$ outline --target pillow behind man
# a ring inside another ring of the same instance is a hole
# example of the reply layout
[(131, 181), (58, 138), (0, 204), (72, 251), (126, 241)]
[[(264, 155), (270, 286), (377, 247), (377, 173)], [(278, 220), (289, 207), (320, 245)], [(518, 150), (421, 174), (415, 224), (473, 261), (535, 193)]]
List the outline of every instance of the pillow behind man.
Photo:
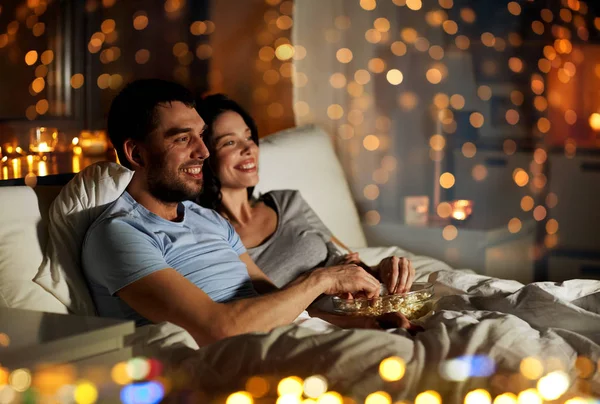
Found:
[(134, 172), (118, 164), (110, 162), (101, 162), (89, 166), (75, 176), (62, 190), (50, 207), (48, 228), (49, 236), (44, 257), (34, 281), (56, 297), (74, 314), (87, 315), (95, 315), (95, 308), (81, 269), (81, 248), (87, 230), (100, 214), (123, 193), (131, 180)]

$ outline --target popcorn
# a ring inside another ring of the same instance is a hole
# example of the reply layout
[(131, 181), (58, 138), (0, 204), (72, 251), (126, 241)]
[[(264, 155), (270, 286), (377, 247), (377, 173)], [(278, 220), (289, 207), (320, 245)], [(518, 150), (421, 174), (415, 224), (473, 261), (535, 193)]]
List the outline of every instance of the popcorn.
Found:
[(334, 308), (338, 311), (345, 314), (356, 316), (380, 316), (387, 313), (394, 312), (401, 312), (408, 320), (416, 319), (425, 315), (431, 310), (431, 299), (433, 295), (433, 286), (430, 284), (414, 284), (413, 288), (418, 289), (405, 294), (393, 295), (385, 294), (379, 297), (371, 299), (362, 298), (354, 299), (343, 299), (336, 297), (333, 298)]

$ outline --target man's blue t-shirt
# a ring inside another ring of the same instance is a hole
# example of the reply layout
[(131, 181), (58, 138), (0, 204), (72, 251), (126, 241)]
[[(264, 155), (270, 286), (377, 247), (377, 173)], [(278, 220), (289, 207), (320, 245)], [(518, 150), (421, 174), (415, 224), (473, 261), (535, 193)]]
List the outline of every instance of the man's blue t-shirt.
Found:
[(119, 298), (116, 294), (122, 288), (154, 272), (171, 267), (205, 292), (215, 302), (225, 302), (257, 295), (253, 287), (245, 264), (238, 257), (246, 251), (238, 235), (229, 222), (214, 211), (187, 201), (179, 204), (178, 213), (183, 220), (176, 222), (169, 221), (154, 214), (135, 201), (126, 191), (94, 222), (88, 231), (83, 245), (82, 258), (83, 269), (99, 315), (132, 320), (138, 325), (150, 323)]

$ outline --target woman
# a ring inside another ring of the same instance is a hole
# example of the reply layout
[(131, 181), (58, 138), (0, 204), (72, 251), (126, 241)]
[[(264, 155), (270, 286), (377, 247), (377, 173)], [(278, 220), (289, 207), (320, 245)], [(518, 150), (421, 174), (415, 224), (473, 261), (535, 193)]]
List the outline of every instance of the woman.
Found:
[[(342, 255), (333, 243), (331, 233), (297, 191), (281, 190), (268, 192), (257, 199), (251, 195), (258, 181), (258, 134), (253, 118), (234, 101), (221, 94), (205, 97), (198, 107), (200, 115), (208, 126), (204, 140), (210, 152), (209, 162), (203, 166), (204, 186), (198, 204), (216, 210), (232, 224), (254, 261), (278, 287), (282, 287), (303, 273), (317, 268), (344, 263), (360, 263), (358, 254)], [(373, 268), (366, 268), (382, 281), (391, 293), (402, 293), (409, 290), (416, 274), (407, 258), (388, 257)]]

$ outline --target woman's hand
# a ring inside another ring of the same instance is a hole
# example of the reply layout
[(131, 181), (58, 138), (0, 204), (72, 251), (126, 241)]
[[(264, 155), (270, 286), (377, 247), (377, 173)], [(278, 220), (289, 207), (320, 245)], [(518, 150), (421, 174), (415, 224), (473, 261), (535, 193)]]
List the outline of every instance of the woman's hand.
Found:
[(354, 264), (359, 265), (360, 261), (359, 254), (355, 252), (354, 253), (350, 253), (343, 256), (342, 256), (340, 264)]
[(415, 271), (410, 260), (404, 257), (391, 256), (382, 260), (377, 267), (377, 271), (381, 282), (385, 284), (390, 294), (397, 294), (404, 293), (410, 290), (415, 277)]

